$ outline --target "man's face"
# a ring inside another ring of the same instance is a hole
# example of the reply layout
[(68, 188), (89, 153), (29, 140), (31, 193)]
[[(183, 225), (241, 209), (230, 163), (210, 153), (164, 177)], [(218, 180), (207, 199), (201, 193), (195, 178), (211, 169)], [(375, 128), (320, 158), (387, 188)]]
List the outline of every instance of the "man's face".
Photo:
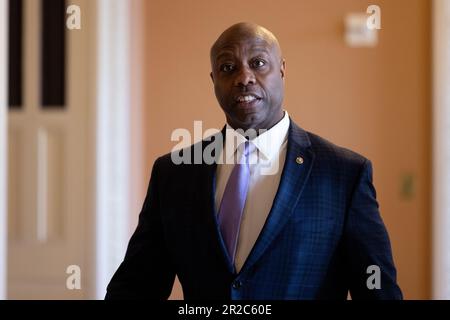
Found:
[(212, 71), (211, 75), (214, 85), (216, 97), (226, 116), (228, 124), (235, 129), (241, 128), (245, 130), (252, 128), (257, 130), (262, 129), (269, 129), (277, 123), (283, 117), (282, 105), (284, 94), (284, 80), (285, 62), (281, 59), (279, 51), (275, 45), (258, 37), (246, 36), (248, 37), (231, 37), (223, 42), (212, 54)]

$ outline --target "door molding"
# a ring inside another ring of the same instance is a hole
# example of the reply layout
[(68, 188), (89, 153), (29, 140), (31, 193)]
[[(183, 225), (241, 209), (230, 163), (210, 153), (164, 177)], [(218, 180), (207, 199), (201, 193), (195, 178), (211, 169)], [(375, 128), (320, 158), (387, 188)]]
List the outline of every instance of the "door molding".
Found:
[(131, 230), (135, 227), (137, 202), (142, 202), (141, 197), (142, 174), (141, 155), (142, 151), (141, 108), (141, 93), (142, 43), (142, 1), (116, 0), (98, 0), (97, 15), (97, 65), (96, 127), (96, 206), (96, 284), (95, 297), (100, 300), (105, 296), (108, 283), (124, 257)]
[(433, 7), (433, 121), (433, 193), (433, 266), (432, 270), (433, 288), (433, 299), (450, 299), (450, 203), (450, 141), (447, 137), (450, 137), (450, 27), (450, 0), (433, 0)]
[(7, 0), (0, 0), (0, 66), (5, 66), (0, 69), (0, 300), (6, 299), (6, 292), (7, 280), (6, 276), (7, 256), (7, 186), (6, 188), (7, 180), (7, 123), (7, 110), (8, 106), (7, 91), (7, 67), (8, 33), (8, 7)]
[[(136, 221), (134, 212), (140, 204), (143, 184), (141, 156), (142, 151), (141, 108), (141, 76), (143, 39), (142, 34), (143, 1), (113, 0), (97, 0), (90, 2), (81, 1), (83, 22), (81, 27), (93, 31), (84, 44), (83, 50), (89, 51), (84, 63), (93, 71), (85, 83), (78, 86), (75, 96), (84, 96), (89, 115), (89, 120), (86, 129), (88, 152), (85, 160), (88, 172), (88, 196), (86, 208), (86, 232), (82, 232), (87, 236), (86, 263), (82, 278), (84, 297), (103, 299), (107, 284), (123, 258), (133, 225)], [(6, 299), (7, 285), (6, 267), (7, 263), (7, 154), (7, 68), (0, 68), (0, 299)], [(7, 0), (0, 0), (0, 66), (7, 66), (7, 25), (8, 19)]]

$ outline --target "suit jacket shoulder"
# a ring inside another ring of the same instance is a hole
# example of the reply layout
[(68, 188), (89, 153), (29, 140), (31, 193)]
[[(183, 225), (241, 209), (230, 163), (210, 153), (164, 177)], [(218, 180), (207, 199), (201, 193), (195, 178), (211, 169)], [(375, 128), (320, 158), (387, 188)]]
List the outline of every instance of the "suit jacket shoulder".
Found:
[(369, 160), (362, 155), (356, 152), (346, 148), (337, 145), (320, 136), (310, 132), (307, 132), (311, 142), (311, 147), (316, 156), (316, 160), (321, 160), (327, 162), (330, 167), (338, 168), (343, 166), (345, 167), (349, 166), (353, 168), (356, 167), (360, 167)]

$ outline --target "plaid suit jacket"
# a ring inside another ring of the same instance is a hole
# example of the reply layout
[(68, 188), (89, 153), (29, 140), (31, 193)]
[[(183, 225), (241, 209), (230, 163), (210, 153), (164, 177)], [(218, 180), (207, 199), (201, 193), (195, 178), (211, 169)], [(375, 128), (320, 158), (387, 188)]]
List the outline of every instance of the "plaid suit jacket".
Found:
[[(236, 274), (227, 256), (217, 223), (214, 205), (216, 163), (187, 164), (175, 165), (168, 154), (157, 159), (154, 164), (147, 194), (139, 219), (138, 226), (129, 243), (125, 258), (113, 277), (107, 289), (106, 299), (136, 298), (165, 299), (170, 295), (175, 275), (179, 276), (185, 299), (346, 299), (349, 290), (353, 299), (402, 299), (402, 293), (396, 281), (396, 274), (389, 238), (378, 209), (375, 190), (372, 181), (372, 166), (369, 160), (349, 150), (337, 146), (314, 134), (304, 131), (291, 120), (288, 136), (287, 154), (279, 187), (270, 212), (260, 236), (241, 270)], [(217, 136), (217, 135), (181, 151), (193, 155), (196, 148), (205, 149)], [(296, 160), (299, 156), (305, 160), (300, 164)]]

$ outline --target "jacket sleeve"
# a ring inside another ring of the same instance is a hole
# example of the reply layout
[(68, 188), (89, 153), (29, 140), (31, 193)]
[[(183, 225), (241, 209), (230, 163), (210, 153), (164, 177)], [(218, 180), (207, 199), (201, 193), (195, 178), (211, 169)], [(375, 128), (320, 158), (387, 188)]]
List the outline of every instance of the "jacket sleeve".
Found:
[(363, 165), (352, 195), (348, 213), (344, 236), (350, 294), (353, 300), (366, 299), (402, 299), (402, 292), (397, 284), (396, 275), (396, 271), (392, 255), (390, 242), (388, 234), (379, 212), (379, 207), (376, 198), (376, 192), (372, 182), (372, 166), (370, 161), (366, 160)]
[(125, 258), (114, 275), (107, 288), (107, 293), (105, 299), (155, 299), (160, 300), (167, 299), (171, 292), (175, 277), (175, 272), (167, 250), (161, 215), (159, 191), (159, 158), (153, 166), (151, 177), (147, 193), (139, 219), (138, 225), (129, 242)]

